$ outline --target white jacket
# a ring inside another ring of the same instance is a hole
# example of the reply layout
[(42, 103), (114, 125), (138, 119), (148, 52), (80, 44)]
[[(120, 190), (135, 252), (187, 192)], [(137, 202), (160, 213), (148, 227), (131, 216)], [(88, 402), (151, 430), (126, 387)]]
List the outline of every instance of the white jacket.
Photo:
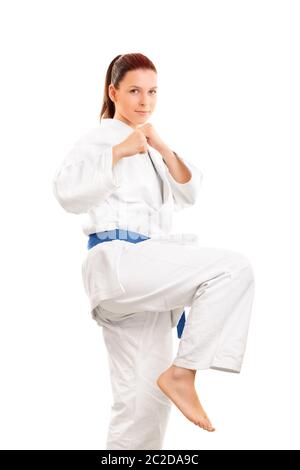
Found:
[[(201, 184), (203, 176), (199, 169), (183, 157), (179, 156), (192, 173), (191, 179), (186, 183), (179, 183), (174, 180), (160, 153), (148, 145), (148, 153), (138, 154), (123, 158), (112, 167), (112, 147), (124, 141), (134, 129), (122, 121), (111, 118), (101, 120), (100, 126), (83, 135), (74, 145), (54, 175), (53, 186), (54, 195), (60, 204), (66, 211), (76, 214), (84, 214), (86, 218), (82, 225), (83, 232), (87, 235), (98, 232), (120, 228), (125, 229), (163, 240), (176, 240), (180, 243), (194, 243), (196, 237), (189, 234), (171, 234), (173, 216), (173, 212), (194, 204)], [(89, 250), (82, 267), (84, 285), (91, 302), (91, 311), (102, 300), (124, 291), (118, 277), (118, 261), (125, 243), (118, 240), (101, 243)]]

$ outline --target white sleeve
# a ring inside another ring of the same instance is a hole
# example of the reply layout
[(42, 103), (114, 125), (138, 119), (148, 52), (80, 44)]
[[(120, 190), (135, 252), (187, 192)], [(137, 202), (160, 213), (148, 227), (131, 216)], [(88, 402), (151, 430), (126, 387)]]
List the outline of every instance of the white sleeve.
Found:
[(70, 151), (61, 166), (56, 170), (53, 180), (53, 191), (56, 198), (60, 204), (66, 211), (77, 214), (84, 213), (88, 211), (91, 207), (102, 202), (107, 198), (120, 186), (117, 177), (112, 168), (112, 145), (107, 144), (103, 145), (92, 143), (76, 143)]
[(186, 165), (191, 172), (191, 178), (188, 182), (184, 183), (180, 183), (175, 180), (169, 171), (168, 167), (165, 163), (166, 170), (166, 174), (172, 190), (174, 203), (174, 208), (176, 212), (186, 207), (193, 205), (196, 201), (203, 178), (203, 174), (196, 166), (185, 159), (176, 154), (179, 159)]

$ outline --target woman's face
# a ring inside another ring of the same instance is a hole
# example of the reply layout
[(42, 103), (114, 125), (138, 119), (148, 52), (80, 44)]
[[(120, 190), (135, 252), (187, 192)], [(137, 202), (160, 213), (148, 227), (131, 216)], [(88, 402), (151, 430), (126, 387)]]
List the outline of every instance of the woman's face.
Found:
[[(149, 118), (153, 112), (156, 104), (157, 95), (157, 74), (152, 70), (137, 69), (126, 73), (122, 81), (120, 82), (118, 91), (111, 83), (109, 86), (109, 95), (115, 105), (116, 110), (114, 116), (114, 118), (121, 120), (134, 128), (145, 123)], [(137, 111), (146, 111), (146, 114), (141, 114)]]

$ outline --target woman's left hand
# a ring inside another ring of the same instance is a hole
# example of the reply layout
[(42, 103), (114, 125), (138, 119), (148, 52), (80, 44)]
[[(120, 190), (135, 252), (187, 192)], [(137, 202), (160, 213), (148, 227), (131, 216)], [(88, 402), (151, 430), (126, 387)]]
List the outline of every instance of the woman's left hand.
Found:
[(147, 123), (137, 128), (143, 132), (150, 146), (159, 151), (162, 149), (167, 147), (166, 143), (162, 140), (155, 129), (152, 124), (148, 123)]

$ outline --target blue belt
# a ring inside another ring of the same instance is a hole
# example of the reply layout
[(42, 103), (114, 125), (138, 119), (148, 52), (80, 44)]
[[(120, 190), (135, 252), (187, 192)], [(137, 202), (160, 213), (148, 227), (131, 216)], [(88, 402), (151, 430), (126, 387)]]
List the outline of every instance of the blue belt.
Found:
[[(99, 243), (110, 241), (117, 239), (125, 240), (132, 243), (137, 243), (145, 240), (151, 238), (149, 237), (132, 231), (116, 228), (118, 229), (114, 229), (106, 231), (94, 233), (89, 235), (88, 243), (87, 248), (90, 249)], [(182, 334), (185, 324), (186, 319), (185, 316), (185, 311), (184, 309), (177, 326), (177, 332), (178, 338), (181, 338)]]

